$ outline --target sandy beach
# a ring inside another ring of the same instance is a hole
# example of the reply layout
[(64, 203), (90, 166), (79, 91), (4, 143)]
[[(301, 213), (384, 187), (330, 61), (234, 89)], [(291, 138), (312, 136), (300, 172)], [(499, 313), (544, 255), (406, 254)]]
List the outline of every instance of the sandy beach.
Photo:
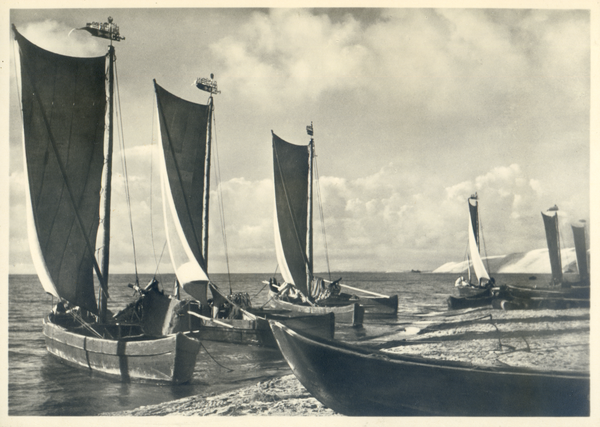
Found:
[[(590, 328), (590, 313), (588, 309), (548, 310), (525, 310), (507, 311), (480, 309), (447, 317), (444, 321), (429, 321), (417, 322), (414, 327), (406, 328), (398, 334), (398, 340), (388, 336), (384, 341), (373, 344), (383, 350), (438, 359), (460, 360), (483, 366), (514, 366), (529, 367), (533, 369), (589, 372), (590, 358), (589, 332)], [(207, 396), (198, 395), (156, 405), (139, 407), (134, 410), (102, 414), (106, 416), (253, 416), (332, 416), (337, 414), (312, 397), (292, 374), (283, 376), (231, 391)]]

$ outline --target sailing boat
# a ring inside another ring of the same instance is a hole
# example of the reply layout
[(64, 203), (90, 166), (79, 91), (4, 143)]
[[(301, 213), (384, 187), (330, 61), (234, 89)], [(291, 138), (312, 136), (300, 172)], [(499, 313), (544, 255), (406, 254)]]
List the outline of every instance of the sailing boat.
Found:
[[(43, 333), (48, 352), (69, 364), (118, 377), (123, 381), (138, 380), (183, 383), (191, 379), (200, 342), (183, 335), (156, 336), (146, 333), (139, 323), (123, 323), (107, 318), (112, 148), (113, 84), (115, 53), (111, 42), (122, 40), (118, 28), (109, 16), (108, 23), (88, 23), (82, 30), (111, 41), (107, 55), (91, 58), (69, 57), (47, 51), (31, 43), (13, 27), (20, 54), (25, 165), (29, 243), (35, 268), (45, 291), (57, 298), (58, 302), (43, 321)], [(95, 297), (93, 270), (100, 282), (98, 304)], [(96, 260), (93, 249), (99, 233), (100, 261)], [(105, 127), (105, 114), (109, 120)]]
[[(181, 295), (181, 289), (194, 299), (171, 299), (163, 321), (164, 332), (191, 331), (190, 335), (200, 339), (245, 344), (265, 345), (276, 348), (276, 344), (265, 316), (282, 321), (306, 332), (327, 338), (333, 338), (334, 316), (298, 316), (294, 319), (253, 309), (248, 294), (244, 292), (224, 294), (209, 278), (208, 272), (209, 210), (213, 102), (213, 95), (220, 93), (212, 74), (210, 79), (201, 77), (196, 80), (196, 87), (210, 94), (207, 105), (187, 101), (169, 92), (154, 81), (160, 130), (160, 163), (164, 221), (171, 262), (176, 274), (175, 295)], [(213, 298), (208, 298), (208, 288)]]
[(585, 220), (581, 220), (577, 223), (571, 224), (574, 240), (577, 264), (579, 275), (580, 286), (589, 286), (590, 282), (590, 276), (588, 260), (588, 254), (586, 240)]
[[(334, 281), (328, 281), (313, 275), (313, 238), (312, 215), (313, 173), (314, 141), (312, 124), (306, 128), (311, 139), (307, 146), (296, 145), (285, 141), (272, 132), (274, 172), (275, 207), (275, 246), (278, 263), (284, 280), (284, 284), (278, 284), (276, 279), (269, 280), (271, 302), (277, 308), (307, 313), (317, 313), (334, 312), (337, 322), (350, 323), (361, 326), (364, 312), (396, 315), (398, 303), (397, 296), (391, 297), (370, 292), (373, 296), (359, 297), (341, 292), (341, 279)], [(362, 291), (356, 288), (350, 288), (356, 291)]]
[[(478, 195), (475, 193), (467, 199), (469, 211), (469, 217), (467, 233), (468, 235), (469, 249), (467, 260), (468, 282), (462, 276), (456, 280), (455, 285), (459, 292), (460, 298), (449, 296), (447, 300), (449, 309), (484, 306), (492, 303), (493, 298), (500, 293), (500, 289), (494, 287), (495, 281), (488, 273), (480, 254), (480, 228), (478, 207)], [(475, 276), (477, 283), (472, 283), (472, 276)]]
[(545, 287), (528, 287), (508, 285), (509, 294), (514, 297), (513, 305), (523, 308), (562, 308), (589, 307), (590, 290), (589, 281), (589, 274), (587, 270), (587, 253), (585, 241), (585, 229), (578, 225), (573, 228), (580, 278), (579, 282), (568, 282), (563, 275), (558, 215), (559, 208), (555, 205), (542, 214), (545, 230), (552, 275), (550, 283)]

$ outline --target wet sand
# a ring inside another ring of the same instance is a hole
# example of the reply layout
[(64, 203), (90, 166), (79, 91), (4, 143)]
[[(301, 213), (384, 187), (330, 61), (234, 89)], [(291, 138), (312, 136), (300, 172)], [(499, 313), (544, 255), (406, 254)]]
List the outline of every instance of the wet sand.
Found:
[[(477, 309), (472, 311), (452, 313), (442, 321), (438, 319), (424, 320), (393, 336), (379, 342), (369, 342), (369, 346), (376, 346), (385, 351), (416, 355), (434, 359), (458, 360), (484, 366), (520, 366), (534, 369), (590, 372), (590, 309), (546, 310), (524, 310), (506, 311), (486, 309)], [(232, 391), (208, 396), (195, 396), (127, 411), (103, 414), (110, 416), (165, 416), (218, 415), (241, 416), (255, 415), (276, 416), (332, 416), (337, 414), (311, 396), (292, 374)]]

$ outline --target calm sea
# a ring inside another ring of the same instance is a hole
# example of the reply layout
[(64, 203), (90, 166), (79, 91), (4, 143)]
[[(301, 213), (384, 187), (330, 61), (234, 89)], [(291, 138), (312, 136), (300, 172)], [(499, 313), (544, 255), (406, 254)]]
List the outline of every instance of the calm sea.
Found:
[[(123, 383), (62, 364), (47, 352), (42, 333), (42, 319), (52, 307), (52, 298), (44, 292), (36, 275), (11, 275), (9, 279), (9, 415), (43, 416), (92, 415), (131, 409), (194, 395), (203, 395), (230, 390), (291, 372), (277, 350), (231, 344), (204, 342), (197, 359), (194, 377), (190, 384), (176, 386), (135, 383)], [(452, 291), (457, 274), (377, 273), (349, 273), (332, 273), (333, 280), (342, 277), (345, 284), (378, 293), (399, 295), (399, 313), (397, 318), (366, 319), (363, 328), (336, 325), (336, 339), (348, 341), (379, 342), (394, 339), (433, 322), (439, 322), (457, 312), (449, 312), (446, 307), (446, 298)], [(228, 291), (230, 284), (234, 292), (245, 291), (251, 295), (254, 307), (267, 302), (267, 291), (261, 281), (269, 278), (266, 274), (232, 274), (211, 276), (221, 289)], [(126, 286), (135, 279), (131, 275), (111, 275), (109, 307), (114, 313), (133, 300), (132, 290)], [(528, 275), (496, 275), (497, 283), (519, 283), (528, 281)], [(173, 275), (164, 275), (160, 278), (168, 294), (174, 279)], [(152, 277), (141, 275), (139, 283), (146, 284)], [(537, 275), (540, 282), (546, 279)]]

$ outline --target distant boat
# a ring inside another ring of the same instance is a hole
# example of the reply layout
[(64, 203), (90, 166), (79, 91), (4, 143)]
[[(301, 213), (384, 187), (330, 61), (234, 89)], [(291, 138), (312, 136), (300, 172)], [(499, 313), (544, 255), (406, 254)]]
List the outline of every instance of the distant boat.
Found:
[[(334, 281), (326, 280), (313, 275), (313, 190), (313, 168), (314, 146), (313, 129), (312, 124), (306, 128), (311, 138), (308, 146), (295, 145), (287, 142), (272, 133), (274, 173), (275, 207), (275, 245), (278, 264), (285, 283), (280, 284), (274, 279), (269, 280), (270, 300), (275, 307), (305, 313), (319, 313), (334, 312), (338, 322), (362, 325), (363, 313), (397, 315), (398, 299), (397, 295), (392, 297), (340, 284), (341, 278)], [(341, 293), (342, 287), (358, 293), (358, 294)]]
[(369, 349), (336, 341), (312, 337), (289, 328), (278, 322), (271, 322), (271, 327), (280, 349), (294, 374), (305, 388), (324, 405), (341, 414), (354, 416), (590, 416), (590, 373), (550, 371), (511, 367), (479, 367), (469, 363), (405, 355)]
[[(47, 51), (31, 43), (13, 27), (20, 54), (27, 204), (29, 242), (36, 271), (44, 289), (58, 300), (52, 311), (43, 319), (43, 332), (47, 350), (62, 361), (78, 367), (119, 377), (122, 381), (147, 380), (179, 384), (191, 380), (200, 343), (182, 334), (158, 336), (145, 332), (139, 322), (122, 323), (108, 317), (107, 305), (109, 272), (111, 178), (113, 134), (113, 90), (115, 53), (111, 42), (122, 40), (118, 28), (109, 16), (108, 23), (89, 23), (82, 29), (111, 41), (107, 55), (91, 58), (69, 57)], [(94, 270), (100, 285), (97, 305), (94, 288)], [(142, 314), (149, 319), (155, 314), (146, 310)], [(99, 246), (99, 261), (95, 256), (96, 242)]]
[[(333, 338), (334, 316), (324, 315), (319, 317), (293, 316), (253, 309), (248, 294), (244, 292), (225, 294), (211, 281), (208, 274), (210, 178), (212, 134), (213, 94), (219, 93), (216, 81), (211, 78), (198, 78), (195, 86), (210, 93), (207, 105), (187, 101), (176, 96), (154, 82), (160, 135), (161, 181), (164, 221), (171, 262), (176, 274), (175, 298), (153, 294), (157, 311), (162, 308), (163, 317), (159, 327), (163, 333), (190, 332), (190, 336), (203, 340), (271, 346), (277, 347), (266, 318), (273, 318), (284, 322), (291, 317), (290, 322), (295, 327), (326, 338)], [(194, 299), (185, 298), (181, 300), (181, 288)], [(211, 289), (212, 298), (208, 297), (208, 289)]]
[(412, 273), (421, 273), (421, 271), (420, 270), (416, 270), (412, 269), (411, 272)]
[[(556, 205), (542, 213), (552, 274), (551, 282), (546, 287), (531, 287), (508, 285), (509, 294), (516, 298), (545, 298), (554, 300), (561, 299), (567, 299), (570, 304), (552, 304), (557, 307), (564, 305), (574, 306), (573, 299), (590, 299), (590, 290), (589, 273), (587, 261), (587, 252), (585, 238), (585, 229), (583, 224), (578, 224), (572, 227), (574, 235), (576, 252), (579, 271), (579, 281), (574, 283), (568, 282), (563, 275), (560, 247), (560, 238), (558, 216), (558, 208)], [(527, 304), (522, 303), (521, 306), (540, 308), (544, 304), (531, 302)], [(587, 302), (581, 301), (579, 306), (585, 306)]]

